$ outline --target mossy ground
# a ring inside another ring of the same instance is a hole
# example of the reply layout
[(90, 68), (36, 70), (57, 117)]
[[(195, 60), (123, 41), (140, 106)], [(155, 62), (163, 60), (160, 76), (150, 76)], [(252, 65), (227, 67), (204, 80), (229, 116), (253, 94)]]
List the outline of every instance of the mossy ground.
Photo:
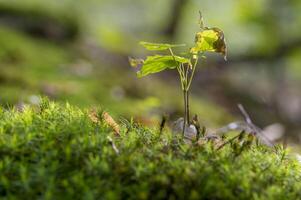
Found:
[[(297, 199), (301, 197), (300, 165), (279, 146), (273, 148), (267, 147), (254, 143), (241, 151), (236, 151), (241, 147), (241, 142), (225, 145), (221, 150), (216, 150), (215, 144), (210, 142), (188, 145), (183, 142), (182, 138), (173, 136), (170, 131), (166, 130), (161, 133), (155, 129), (150, 129), (138, 124), (123, 120), (119, 137), (115, 136), (113, 130), (102, 121), (96, 122), (92, 120), (88, 110), (82, 110), (67, 104), (61, 105), (43, 100), (40, 106), (26, 107), (22, 112), (11, 109), (0, 109), (0, 199), (168, 199)], [(115, 151), (109, 141), (108, 136), (112, 138), (120, 153)]]

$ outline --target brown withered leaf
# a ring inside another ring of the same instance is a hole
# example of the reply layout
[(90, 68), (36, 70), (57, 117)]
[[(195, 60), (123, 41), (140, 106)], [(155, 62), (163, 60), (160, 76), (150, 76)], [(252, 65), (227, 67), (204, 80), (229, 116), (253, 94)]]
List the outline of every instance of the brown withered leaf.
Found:
[(120, 136), (120, 128), (118, 124), (116, 122), (109, 114), (110, 113), (104, 112), (102, 114), (102, 118), (105, 123), (113, 129), (116, 136)]
[(215, 42), (214, 43), (215, 52), (220, 53), (223, 55), (225, 60), (227, 60), (227, 50), (226, 43), (223, 31), (221, 29), (217, 28), (212, 28), (212, 30), (216, 31), (218, 36), (218, 40)]

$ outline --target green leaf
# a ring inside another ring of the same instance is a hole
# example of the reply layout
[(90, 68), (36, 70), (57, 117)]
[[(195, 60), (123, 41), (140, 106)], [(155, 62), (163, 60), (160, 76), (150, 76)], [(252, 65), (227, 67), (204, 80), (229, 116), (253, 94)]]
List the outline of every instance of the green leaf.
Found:
[(205, 29), (197, 33), (195, 39), (195, 46), (191, 48), (190, 52), (194, 54), (196, 54), (200, 52), (210, 51), (220, 53), (225, 56), (223, 57), (226, 59), (227, 50), (225, 40), (223, 31), (218, 28), (205, 28)]
[(174, 44), (176, 45), (170, 44), (159, 43), (155, 43), (143, 42), (143, 41), (139, 43), (143, 46), (148, 50), (155, 51), (166, 50), (170, 48), (185, 46), (185, 44)]
[(166, 69), (173, 69), (177, 67), (181, 63), (190, 63), (190, 60), (186, 58), (177, 56), (157, 55), (153, 56), (148, 56), (147, 58), (144, 62), (142, 67), (140, 71), (137, 72), (138, 77), (142, 77), (147, 75), (160, 72)]

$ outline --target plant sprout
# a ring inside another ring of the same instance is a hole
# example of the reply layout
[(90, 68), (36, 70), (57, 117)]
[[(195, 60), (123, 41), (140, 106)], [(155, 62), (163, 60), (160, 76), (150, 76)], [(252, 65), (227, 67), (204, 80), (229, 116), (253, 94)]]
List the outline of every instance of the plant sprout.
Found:
[(189, 49), (186, 53), (187, 57), (179, 56), (174, 53), (173, 48), (179, 48), (185, 46), (185, 44), (172, 44), (160, 43), (140, 42), (140, 44), (150, 51), (160, 51), (166, 54), (160, 54), (149, 56), (144, 60), (142, 59), (129, 59), (131, 66), (136, 67), (140, 66), (141, 67), (137, 74), (138, 78), (152, 74), (160, 72), (167, 69), (172, 69), (177, 70), (180, 78), (182, 93), (183, 91), (184, 107), (184, 116), (183, 135), (185, 132), (185, 127), (190, 125), (190, 116), (189, 93), (192, 81), (195, 73), (199, 58), (206, 58), (204, 54), (206, 52), (214, 52), (221, 53), (226, 61), (226, 56), (227, 50), (223, 31), (220, 29), (215, 27), (213, 28), (205, 27), (203, 21), (202, 16), (200, 12), (199, 26), (200, 24), (200, 31), (196, 32), (194, 46)]

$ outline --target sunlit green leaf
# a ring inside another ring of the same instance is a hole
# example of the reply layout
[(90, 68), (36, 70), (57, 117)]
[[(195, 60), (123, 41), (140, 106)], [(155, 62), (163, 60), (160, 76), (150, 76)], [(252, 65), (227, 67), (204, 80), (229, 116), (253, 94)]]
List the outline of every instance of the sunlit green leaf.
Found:
[(146, 48), (147, 50), (156, 51), (162, 50), (166, 50), (170, 48), (185, 46), (185, 44), (174, 44), (176, 45), (171, 44), (155, 43), (144, 42), (140, 42), (140, 44)]
[(204, 30), (197, 33), (195, 39), (195, 46), (190, 49), (191, 53), (196, 54), (200, 52), (210, 51), (220, 53), (225, 56), (224, 57), (226, 60), (226, 53), (227, 53), (226, 49), (226, 45), (224, 36), (223, 31), (218, 28), (205, 28)]
[(142, 67), (140, 71), (137, 72), (138, 77), (142, 77), (147, 75), (150, 74), (157, 73), (166, 69), (173, 69), (177, 67), (181, 63), (190, 63), (190, 60), (186, 58), (177, 56), (161, 55), (157, 55), (153, 56), (149, 56), (144, 62)]
[(185, 63), (190, 63), (190, 59), (184, 57), (176, 56), (164, 56), (169, 58), (167, 59), (173, 59), (177, 61), (175, 62), (182, 63), (184, 64)]

